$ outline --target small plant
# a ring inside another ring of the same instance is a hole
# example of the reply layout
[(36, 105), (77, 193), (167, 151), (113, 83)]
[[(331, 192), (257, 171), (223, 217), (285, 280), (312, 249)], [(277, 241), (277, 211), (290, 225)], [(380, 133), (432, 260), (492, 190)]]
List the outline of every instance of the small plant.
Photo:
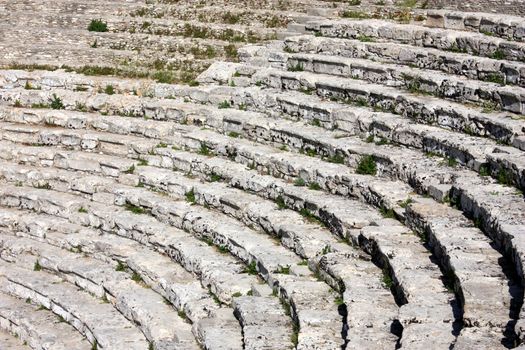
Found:
[(148, 161), (144, 159), (139, 159), (138, 162), (138, 166), (146, 166), (148, 165)]
[(217, 249), (220, 253), (224, 254), (228, 254), (230, 252), (230, 248), (229, 250), (228, 246), (224, 245), (219, 245), (218, 247), (217, 245)]
[(386, 288), (391, 289), (393, 285), (393, 283), (392, 279), (388, 273), (388, 271), (384, 270), (383, 271), (382, 282), (385, 286)]
[(222, 180), (222, 176), (218, 174), (214, 173), (213, 172), (210, 176), (210, 182), (217, 182)]
[(414, 201), (410, 198), (409, 198), (404, 201), (403, 201), (399, 204), (401, 208), (406, 208)]
[(324, 247), (322, 251), (322, 255), (325, 255), (330, 253), (331, 251), (331, 247), (328, 245), (324, 246)]
[(239, 138), (240, 136), (241, 135), (237, 132), (232, 131), (228, 133), (228, 136), (234, 138)]
[(479, 175), (483, 177), (491, 175), (490, 174), (490, 169), (488, 165), (484, 164), (480, 166), (479, 171)]
[(381, 207), (380, 210), (381, 215), (385, 218), (395, 219), (396, 218), (394, 210), (391, 208), (387, 209), (386, 207)]
[(115, 269), (115, 271), (122, 272), (126, 270), (127, 268), (126, 264), (125, 264), (120, 261), (119, 260)]
[(290, 273), (290, 266), (285, 266), (287, 267), (281, 266), (278, 270), (274, 271), (276, 272), (274, 273), (283, 274), (289, 275)]
[(341, 17), (345, 18), (360, 19), (365, 19), (370, 18), (370, 14), (369, 16), (367, 13), (360, 11), (346, 10), (348, 11), (344, 11), (341, 15)]
[(15, 100), (14, 105), (14, 107), (18, 108), (22, 107), (22, 105), (20, 101), (21, 100), (16, 99), (18, 100)]
[(33, 270), (36, 271), (41, 271), (42, 269), (42, 268), (38, 260), (36, 260), (36, 262), (34, 264)]
[(228, 103), (230, 102), (225, 100), (221, 102), (218, 106), (219, 109), (226, 109), (231, 107), (230, 103)]
[(53, 93), (52, 98), (50, 98), (50, 107), (53, 109), (57, 110), (61, 109), (65, 109), (65, 107), (60, 97), (58, 97), (55, 93), (54, 95)]
[(308, 261), (305, 259), (298, 263), (299, 266), (306, 266), (308, 265)]
[(125, 209), (132, 212), (132, 213), (137, 214), (144, 214), (145, 212), (145, 211), (142, 207), (136, 206), (132, 204), (128, 203), (125, 204)]
[(205, 143), (201, 143), (200, 148), (198, 152), (198, 154), (206, 156), (210, 156), (211, 154), (211, 152)]
[(196, 202), (195, 194), (193, 188), (192, 190), (188, 192), (185, 195), (187, 203), (188, 202), (192, 204), (195, 204)]
[(92, 344), (91, 350), (98, 350), (98, 344), (96, 339), (95, 339)]
[(294, 185), (298, 187), (302, 187), (306, 185), (305, 181), (301, 178), (300, 177), (298, 178), (294, 181)]
[(88, 27), (88, 31), (97, 32), (107, 32), (108, 30), (107, 25), (108, 24), (100, 19), (92, 19)]
[(321, 186), (317, 183), (315, 182), (311, 182), (313, 183), (310, 183), (308, 187), (310, 190), (314, 190), (318, 191), (321, 190)]
[(456, 167), (458, 164), (457, 160), (455, 158), (451, 157), (447, 157), (447, 165), (450, 167)]
[(278, 207), (280, 210), (288, 208), (285, 202), (283, 197), (282, 196), (278, 196), (275, 201), (278, 206)]
[(325, 159), (328, 161), (328, 162), (338, 164), (343, 164), (345, 163), (345, 159), (343, 155), (339, 154), (336, 154), (332, 156)]
[(168, 146), (166, 143), (162, 142), (161, 142), (155, 147), (160, 148), (167, 148)]
[(235, 293), (231, 296), (235, 298), (236, 297), (241, 297), (242, 295), (242, 293), (238, 292)]
[(24, 84), (24, 89), (27, 90), (36, 90), (29, 81), (26, 81), (25, 86)]
[(80, 207), (78, 210), (79, 213), (87, 213), (88, 212), (84, 207)]
[(356, 6), (361, 5), (361, 0), (349, 0), (349, 1), (348, 5), (352, 6)]
[(257, 268), (256, 263), (257, 262), (253, 261), (249, 263), (244, 270), (244, 272), (249, 274), (252, 275), (257, 275)]
[(375, 42), (375, 39), (371, 37), (364, 35), (359, 35), (357, 39), (361, 42)]
[(312, 125), (317, 127), (321, 127), (321, 123), (319, 119), (315, 118), (314, 118), (311, 123)]
[(295, 66), (290, 66), (288, 67), (288, 71), (295, 72), (300, 72), (304, 71), (304, 67), (302, 63), (298, 62)]
[(132, 280), (137, 283), (142, 283), (144, 282), (142, 278), (138, 273), (134, 271), (131, 277)]
[(135, 170), (135, 165), (131, 165), (130, 168), (129, 168), (123, 172), (126, 174), (133, 174)]
[(361, 158), (356, 169), (356, 173), (359, 174), (376, 175), (377, 171), (377, 166), (374, 157), (371, 155), (366, 155), (362, 157)]
[(498, 171), (497, 176), (497, 182), (503, 185), (510, 185), (512, 182), (512, 178), (510, 174), (503, 168), (502, 168)]
[(337, 296), (334, 301), (337, 306), (340, 306), (344, 304), (344, 301), (342, 297), (341, 296)]
[(188, 318), (184, 310), (179, 310), (178, 312), (178, 316), (185, 320), (189, 319)]
[(109, 95), (113, 95), (115, 92), (114, 87), (111, 85), (106, 85), (105, 89), (104, 90), (105, 93)]
[(501, 60), (505, 59), (506, 56), (504, 52), (498, 49), (497, 48), (490, 56), (490, 58), (497, 60)]

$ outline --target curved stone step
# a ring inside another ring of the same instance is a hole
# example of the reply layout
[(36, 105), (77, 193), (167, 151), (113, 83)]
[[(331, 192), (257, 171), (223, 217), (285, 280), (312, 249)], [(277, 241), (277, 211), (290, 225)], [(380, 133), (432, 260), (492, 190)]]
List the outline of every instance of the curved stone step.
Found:
[(42, 271), (32, 271), (28, 269), (33, 267), (24, 268), (0, 260), (1, 286), (2, 291), (23, 299), (28, 298), (59, 315), (85, 335), (92, 344), (96, 344), (104, 349), (119, 349), (125, 347), (131, 349), (144, 349), (148, 347), (148, 343), (142, 333), (137, 329), (110, 305), (102, 302), (81, 291), (59, 278)]
[(525, 48), (525, 43), (508, 41), (498, 38), (488, 36), (481, 34), (418, 26), (417, 25), (401, 24), (375, 20), (365, 20), (359, 21), (340, 20), (336, 21), (328, 21), (312, 22), (307, 24), (307, 30), (329, 37), (356, 38), (363, 35), (381, 40), (391, 41), (418, 46), (435, 48), (452, 51), (463, 51), (480, 56), (491, 57), (502, 57), (508, 60), (519, 61), (523, 56)]
[(5, 332), (1, 329), (0, 330), (0, 346), (2, 349), (19, 350), (25, 350), (30, 349), (30, 347), (20, 341), (16, 335), (12, 335)]
[(165, 304), (164, 299), (155, 292), (147, 288), (139, 278), (134, 282), (124, 273), (115, 271), (114, 267), (99, 261), (41, 243), (35, 248), (36, 241), (25, 238), (15, 238), (10, 235), (0, 235), (0, 248), (4, 258), (21, 265), (34, 263), (38, 262), (41, 268), (51, 272), (99, 298), (106, 298), (120, 312), (129, 320), (135, 323), (141, 330), (152, 345), (158, 349), (168, 349), (172, 348), (197, 349), (197, 344), (192, 334), (190, 325), (184, 322), (171, 307)]
[(363, 80), (373, 83), (404, 89), (417, 93), (426, 94), (457, 101), (462, 103), (493, 104), (500, 106), (502, 110), (520, 114), (524, 112), (525, 89), (514, 86), (502, 86), (496, 83), (476, 81), (461, 77), (394, 64), (376, 63), (369, 60), (342, 58), (313, 54), (290, 54), (285, 63), (290, 70), (299, 67), (305, 71), (322, 74), (333, 75)]
[[(340, 279), (343, 284), (345, 280), (345, 276), (352, 276), (352, 269), (346, 269), (345, 271), (342, 265), (339, 269), (337, 265), (333, 265), (334, 260), (330, 260), (332, 261), (331, 263), (323, 262), (324, 266), (323, 270), (327, 269), (327, 273), (332, 275), (338, 279)], [(354, 301), (351, 306), (358, 308), (356, 309), (360, 309), (357, 307), (361, 304), (359, 303), (355, 304), (355, 298), (359, 295), (362, 295), (362, 293), (359, 293), (351, 283), (346, 285), (346, 283), (344, 284), (348, 287), (348, 291), (350, 291), (349, 298), (352, 298)], [(396, 276), (396, 279), (402, 282), (403, 286), (404, 285), (406, 284), (411, 285), (411, 283), (416, 282), (417, 284), (417, 280), (412, 280), (411, 282), (411, 278), (409, 274), (406, 275), (406, 277), (403, 277), (404, 269), (400, 269), (400, 274)], [(172, 191), (176, 191), (177, 193), (181, 190), (175, 190), (171, 184), (174, 182), (170, 182), (165, 178), (160, 178), (159, 180), (159, 176), (156, 173), (152, 175), (153, 177), (153, 181), (161, 181), (161, 182), (164, 186), (168, 186)], [(358, 222), (362, 220), (362, 216), (359, 214), (357, 214), (356, 218), (349, 218), (347, 213), (345, 218), (345, 216), (342, 217), (348, 221), (349, 222), (344, 225), (353, 225), (352, 222)], [(201, 192), (200, 191), (202, 190), (196, 190), (197, 196), (198, 199), (199, 194), (203, 195), (206, 201), (206, 199), (209, 201), (212, 199), (210, 197), (206, 198), (206, 192), (207, 191)], [(443, 330), (444, 334), (450, 334), (451, 330), (451, 326), (450, 324), (448, 325), (449, 326), (445, 325), (446, 326)], [(333, 199), (327, 201), (326, 203), (334, 203), (335, 207), (340, 207), (334, 197)], [(144, 171), (141, 169), (140, 171), (139, 169), (139, 174), (144, 174), (140, 176), (142, 179), (146, 179)], [(354, 323), (354, 327), (352, 330), (359, 327), (359, 322), (356, 320), (352, 320), (357, 323)], [(321, 207), (325, 207), (326, 208), (322, 211), (327, 210), (326, 205), (327, 204), (318, 204), (320, 208)], [(445, 318), (443, 322), (446, 324), (447, 323), (445, 322), (450, 322), (450, 318), (452, 316), (448, 316), (449, 318), (447, 319)], [(356, 211), (355, 207), (349, 211), (352, 212), (355, 216)], [(243, 203), (236, 203), (235, 206), (237, 207), (241, 207)], [(407, 320), (413, 318), (413, 316), (407, 316)], [(420, 318), (419, 322), (423, 322), (427, 321)], [(210, 205), (213, 205), (214, 200), (210, 202), (208, 202)], [(160, 190), (164, 190), (167, 188), (163, 187), (160, 187)], [(437, 281), (438, 285), (441, 284), (438, 277)], [(443, 310), (443, 314), (447, 315), (447, 311)], [(410, 323), (406, 323), (407, 327), (410, 328)], [(441, 340), (445, 342), (448, 340), (445, 338)], [(402, 260), (401, 263), (400, 267), (404, 266)], [(408, 295), (407, 290), (408, 292), (408, 288), (405, 292), (405, 295)], [(434, 323), (436, 319), (432, 319), (431, 322)], [(449, 310), (451, 309), (447, 305), (446, 309)], [(357, 268), (360, 269), (364, 268), (364, 266), (359, 267)], [(398, 264), (394, 261), (395, 267)], [(419, 290), (423, 290), (425, 289), (420, 287)], [(405, 282), (404, 278), (409, 278)], [(344, 206), (348, 206), (348, 204), (343, 204)], [(298, 195), (299, 194), (295, 194), (294, 197)], [(419, 289), (413, 288), (417, 291)], [(445, 305), (449, 303), (446, 301)], [(417, 265), (420, 266), (421, 262)], [(422, 260), (425, 260), (424, 256)], [(439, 287), (436, 291), (436, 293), (439, 289)], [(414, 293), (412, 290), (410, 293)], [(224, 201), (225, 201), (227, 197), (223, 200)], [(350, 277), (349, 281), (352, 280)], [(339, 259), (341, 264), (341, 259)], [(339, 270), (342, 272), (337, 272)], [(182, 185), (181, 183), (179, 186)], [(428, 280), (424, 280), (427, 281), (428, 283)], [(440, 313), (437, 314), (441, 314), (441, 311)], [(301, 191), (304, 192), (304, 190)], [(423, 264), (425, 264), (424, 261)], [(436, 297), (433, 298), (436, 299)], [(418, 340), (421, 341), (421, 339)], [(364, 209), (359, 209), (362, 210)], [(250, 214), (253, 215), (255, 214)], [(362, 226), (357, 226), (360, 227)], [(410, 288), (412, 287), (407, 287)], [(354, 292), (356, 293), (351, 293)], [(435, 314), (435, 309), (434, 312)], [(450, 338), (449, 341), (450, 343)]]
[[(107, 227), (110, 231), (116, 224), (119, 228), (118, 234), (133, 237), (139, 235), (145, 235), (150, 243), (161, 246), (171, 257), (180, 262), (189, 270), (199, 274), (205, 282), (209, 284), (213, 293), (222, 301), (229, 303), (237, 294), (245, 294), (252, 288), (244, 285), (252, 286), (257, 284), (256, 280), (248, 275), (242, 275), (243, 270), (237, 262), (233, 263), (233, 259), (228, 259), (228, 255), (222, 255), (215, 251), (205, 243), (199, 244), (192, 243), (193, 237), (184, 237), (182, 232), (160, 223), (151, 217), (149, 221), (147, 216), (114, 211), (110, 215), (107, 206), (86, 202), (82, 207), (90, 213), (89, 225)], [(39, 193), (33, 192), (35, 201), (45, 201), (46, 193), (38, 189)], [(213, 334), (202, 334), (203, 330), (199, 329), (198, 333), (213, 342)], [(201, 323), (205, 326), (214, 326), (218, 321), (210, 320)], [(145, 230), (144, 234), (137, 231), (137, 229)], [(45, 213), (47, 208), (39, 207)], [(230, 266), (226, 265), (226, 261), (231, 261)], [(3, 202), (10, 206), (17, 205)], [(202, 253), (207, 250), (207, 254)], [(64, 206), (69, 205), (65, 202)]]
[[(116, 266), (127, 267), (140, 277), (144, 282), (176, 307), (181, 315), (193, 323), (192, 329), (199, 341), (209, 349), (220, 349), (229, 344), (237, 346), (242, 342), (241, 329), (239, 323), (235, 318), (232, 310), (219, 305), (213, 300), (208, 290), (204, 288), (191, 275), (178, 265), (173, 263), (170, 258), (131, 240), (113, 235), (101, 235), (96, 231), (91, 230), (57, 217), (3, 208), (0, 221), (2, 226), (10, 230), (15, 230), (18, 236), (29, 237), (59, 247), (65, 248), (71, 251), (81, 252), (110, 263), (121, 262)], [(219, 334), (228, 334), (227, 338), (216, 337)]]
[[(394, 42), (373, 42), (364, 37), (359, 40), (319, 37), (308, 35), (287, 38), (284, 42), (284, 50), (291, 53), (316, 53), (334, 57), (357, 58), (400, 64), (417, 67), (423, 69), (433, 70), (484, 81), (498, 81), (511, 85), (525, 86), (524, 63), (517, 61), (498, 60), (485, 57), (481, 57), (459, 52), (444, 51), (437, 48), (412, 46)], [(239, 50), (241, 59), (246, 56), (250, 58), (254, 55), (246, 55), (245, 48)]]
[(506, 14), (478, 13), (472, 13), (458, 11), (444, 10), (428, 10), (426, 13), (427, 18), (423, 25), (430, 27), (479, 32), (486, 35), (500, 37), (508, 40), (525, 41), (525, 22), (523, 18)]
[[(68, 324), (62, 321), (50, 311), (38, 308), (31, 304), (30, 298), (25, 301), (0, 292), (0, 326), (2, 330), (18, 336), (16, 342), (19, 346), (23, 343), (32, 349), (44, 350), (49, 349), (65, 350), (70, 349), (91, 349), (91, 344)], [(5, 349), (13, 349), (5, 344), (0, 340), (0, 345), (6, 346)], [(14, 343), (10, 345), (15, 347)]]

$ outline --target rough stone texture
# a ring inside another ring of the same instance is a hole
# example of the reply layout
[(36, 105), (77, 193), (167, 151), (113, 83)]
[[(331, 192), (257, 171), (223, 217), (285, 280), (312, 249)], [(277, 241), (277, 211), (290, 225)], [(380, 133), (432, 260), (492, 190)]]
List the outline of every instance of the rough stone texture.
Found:
[[(494, 349), (519, 347), (525, 339), (524, 307), (525, 157), (525, 21), (516, 15), (435, 9), (433, 1), (251, 1), (221, 0), (212, 2), (145, 0), (32, 2), (13, 0), (0, 9), (3, 39), (0, 47), (0, 332), (0, 348), (65, 349), (356, 349)], [(95, 17), (108, 24), (105, 33), (87, 30)], [(472, 10), (486, 1), (461, 3)], [(493, 10), (500, 10), (504, 3), (492, 1)]]

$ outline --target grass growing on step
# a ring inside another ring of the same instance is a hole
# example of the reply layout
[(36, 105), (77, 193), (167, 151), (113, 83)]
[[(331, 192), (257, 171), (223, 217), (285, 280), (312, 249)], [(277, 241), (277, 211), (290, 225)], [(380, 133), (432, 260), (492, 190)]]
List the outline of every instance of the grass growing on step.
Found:
[(362, 42), (375, 42), (375, 39), (371, 37), (364, 35), (360, 35), (357, 39)]
[(88, 31), (99, 32), (107, 32), (108, 30), (107, 25), (108, 24), (100, 19), (93, 19), (88, 26)]
[(343, 164), (345, 163), (345, 159), (343, 155), (339, 154), (335, 154), (335, 155), (328, 157), (326, 159), (328, 162), (338, 164)]
[(51, 99), (50, 100), (50, 106), (51, 108), (56, 110), (65, 109), (65, 107), (60, 97), (59, 97), (55, 94), (53, 94)]
[(36, 260), (36, 262), (34, 264), (33, 270), (36, 271), (41, 271), (42, 269), (42, 268), (38, 260)]
[(361, 0), (349, 0), (348, 5), (352, 6), (356, 6), (361, 5)]
[(274, 273), (283, 274), (289, 275), (290, 273), (290, 266), (285, 266), (287, 267), (281, 266), (278, 270), (274, 271), (276, 272)]
[(234, 298), (243, 296), (242, 295), (242, 293), (240, 292), (236, 292), (231, 296)]
[(144, 159), (139, 159), (138, 162), (138, 166), (146, 166), (148, 165), (148, 161)]
[(229, 101), (224, 100), (226, 101), (221, 102), (218, 106), (219, 109), (226, 109), (231, 107), (230, 103), (229, 102)]
[(144, 282), (142, 278), (138, 273), (134, 271), (132, 275), (131, 279), (137, 283), (142, 283)]
[(123, 172), (126, 174), (133, 174), (135, 170), (135, 165), (130, 165), (132, 166)]
[(400, 204), (399, 202), (399, 206), (402, 208), (407, 208), (412, 202), (413, 204), (413, 200), (410, 198), (406, 199), (406, 200), (401, 202)]
[(340, 306), (344, 304), (344, 301), (342, 297), (341, 296), (337, 296), (334, 301), (337, 306)]
[(201, 143), (200, 148), (198, 152), (198, 154), (206, 156), (210, 156), (212, 155), (211, 152), (208, 147), (205, 143)]
[(388, 209), (384, 207), (381, 207), (380, 210), (381, 215), (385, 218), (395, 219), (396, 218), (394, 210), (392, 208)]
[(418, 0), (403, 0), (403, 2), (401, 4), (402, 7), (412, 8), (416, 6)]
[(275, 200), (276, 204), (277, 204), (279, 209), (286, 209), (287, 207), (286, 203), (285, 202), (283, 197), (282, 196), (278, 196)]
[(382, 282), (385, 286), (386, 288), (391, 289), (393, 285), (393, 281), (387, 270), (385, 270), (387, 269), (383, 270)]
[(115, 271), (122, 272), (126, 270), (127, 269), (127, 265), (123, 263), (120, 261), (118, 261), (117, 266), (116, 265)]
[(238, 52), (237, 48), (234, 44), (231, 44), (224, 46), (224, 50), (226, 57), (232, 60), (236, 60), (238, 56)]
[(109, 95), (113, 95), (115, 92), (114, 87), (111, 85), (106, 85), (105, 89), (104, 90), (105, 93)]
[(506, 169), (502, 168), (498, 171), (497, 176), (497, 178), (496, 178), (498, 182), (499, 183), (503, 185), (511, 185), (512, 183), (512, 178), (511, 174), (508, 173)]
[(244, 272), (249, 274), (252, 275), (257, 275), (257, 268), (256, 263), (257, 262), (253, 261), (245, 267)]
[(87, 213), (88, 212), (84, 207), (80, 207), (78, 210), (79, 213)]
[(505, 84), (505, 77), (500, 74), (495, 73), (491, 73), (491, 74), (486, 75), (483, 80), (489, 82), (498, 84), (504, 86)]
[(91, 350), (98, 350), (98, 344), (96, 339), (95, 339), (92, 344)]
[(51, 189), (51, 185), (50, 187), (49, 183), (42, 183), (44, 184), (39, 184), (36, 186), (35, 187), (39, 189), (44, 189), (48, 190)]
[(195, 204), (196, 202), (195, 194), (193, 188), (192, 190), (188, 192), (185, 194), (186, 200), (188, 203)]
[(504, 52), (498, 49), (497, 48), (490, 56), (490, 58), (497, 60), (502, 60), (506, 58), (506, 56)]
[(304, 67), (302, 63), (298, 62), (295, 66), (290, 66), (288, 67), (288, 71), (295, 72), (300, 72), (304, 71)]
[(362, 156), (360, 160), (356, 169), (356, 173), (359, 174), (376, 175), (377, 173), (377, 167), (376, 162), (373, 156), (371, 155), (364, 155), (366, 156)]
[(317, 183), (315, 182), (311, 182), (313, 183), (310, 183), (308, 187), (309, 189), (318, 191), (321, 190), (321, 186)]
[(228, 136), (234, 138), (239, 138), (240, 136), (241, 135), (237, 132), (232, 131), (228, 133)]
[(294, 182), (294, 186), (301, 187), (305, 186), (306, 184), (306, 182), (301, 178), (297, 178)]
[(145, 211), (142, 207), (136, 206), (132, 204), (128, 203), (125, 204), (125, 209), (132, 212), (132, 213), (137, 214), (144, 214), (145, 212)]
[(491, 175), (490, 174), (490, 169), (489, 165), (485, 164), (484, 164), (480, 166), (479, 171), (479, 175), (483, 177)]
[(370, 15), (366, 13), (361, 11), (347, 10), (341, 14), (341, 17), (345, 18), (360, 19), (367, 19), (372, 17)]

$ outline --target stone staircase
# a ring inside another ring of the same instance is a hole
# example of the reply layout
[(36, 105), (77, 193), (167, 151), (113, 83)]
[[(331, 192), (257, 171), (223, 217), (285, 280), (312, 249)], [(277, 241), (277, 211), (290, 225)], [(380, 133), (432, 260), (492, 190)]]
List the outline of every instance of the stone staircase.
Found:
[[(363, 1), (213, 1), (111, 1), (10, 2), (1, 11), (0, 106), (0, 349), (489, 349), (518, 348), (525, 339), (524, 313), (525, 211), (525, 19), (514, 16), (429, 9), (423, 2)], [(87, 31), (94, 18), (107, 25), (107, 31)]]

